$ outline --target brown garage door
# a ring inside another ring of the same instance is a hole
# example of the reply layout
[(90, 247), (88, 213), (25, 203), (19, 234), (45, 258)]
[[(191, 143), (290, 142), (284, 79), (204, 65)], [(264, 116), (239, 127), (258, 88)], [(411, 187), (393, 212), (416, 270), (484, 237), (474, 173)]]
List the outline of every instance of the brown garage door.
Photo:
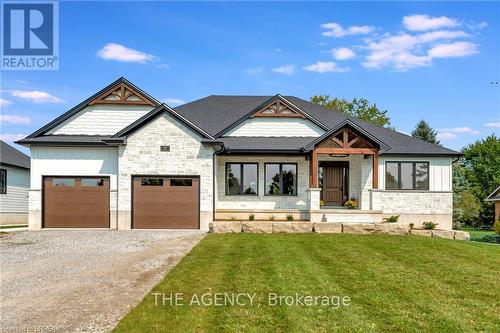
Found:
[(45, 228), (109, 228), (109, 178), (103, 177), (54, 177), (44, 177), (43, 198), (43, 224)]
[(199, 229), (199, 178), (195, 177), (175, 177), (137, 176), (133, 178), (133, 220), (132, 222), (133, 228), (144, 229), (154, 229), (158, 228), (165, 229)]

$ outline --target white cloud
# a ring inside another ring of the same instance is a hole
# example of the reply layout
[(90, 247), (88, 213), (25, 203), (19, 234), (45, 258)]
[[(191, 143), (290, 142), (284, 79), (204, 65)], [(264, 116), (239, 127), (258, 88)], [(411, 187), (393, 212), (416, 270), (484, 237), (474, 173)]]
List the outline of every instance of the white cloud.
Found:
[(12, 96), (27, 100), (31, 102), (39, 104), (42, 103), (51, 103), (55, 104), (60, 103), (64, 103), (65, 101), (61, 99), (46, 92), (33, 90), (35, 91), (28, 91), (14, 90), (12, 91), (11, 92)]
[(472, 129), (468, 127), (456, 127), (452, 128), (444, 128), (438, 129), (437, 138), (441, 140), (447, 140), (456, 138), (460, 134), (468, 134), (479, 135), (480, 133), (479, 131)]
[(101, 49), (97, 53), (98, 56), (104, 59), (109, 60), (114, 60), (123, 62), (144, 63), (155, 60), (156, 58), (154, 55), (148, 54), (137, 50), (131, 49), (119, 44), (113, 43), (108, 43)]
[(413, 15), (409, 16), (403, 16), (403, 24), (405, 28), (411, 31), (423, 31), (439, 29), (444, 28), (450, 28), (458, 26), (459, 22), (455, 19), (444, 16), (438, 17), (431, 17), (428, 15)]
[(336, 63), (332, 62), (323, 62), (319, 61), (314, 64), (308, 65), (309, 66), (304, 66), (303, 69), (307, 71), (319, 73), (336, 72), (344, 72), (348, 71), (348, 68), (344, 68), (338, 67)]
[(496, 121), (498, 122), (489, 122), (484, 124), (484, 126), (489, 127), (496, 128), (500, 128), (500, 121)]
[(441, 44), (434, 47), (428, 50), (428, 55), (433, 58), (463, 57), (473, 55), (478, 53), (477, 44), (469, 42), (465, 42), (457, 42), (446, 44)]
[(272, 68), (271, 71), (276, 73), (288, 75), (291, 75), (295, 73), (295, 66), (290, 64), (286, 64), (288, 65), (279, 66), (281, 67)]
[(257, 66), (259, 67), (254, 67), (245, 69), (244, 72), (245, 74), (252, 75), (257, 75), (262, 73), (264, 69), (262, 66)]
[(9, 124), (16, 124), (14, 125), (21, 124), (30, 124), (31, 122), (31, 118), (23, 116), (9, 115), (0, 115), (0, 123)]
[(472, 55), (477, 53), (477, 45), (469, 42), (457, 42), (446, 44), (437, 44), (435, 43), (461, 38), (469, 37), (470, 35), (463, 31), (455, 31), (441, 30), (413, 35), (404, 33), (397, 35), (386, 34), (379, 41), (367, 41), (367, 48), (369, 52), (362, 64), (367, 68), (378, 69), (385, 67), (390, 67), (402, 71), (414, 68), (422, 67), (431, 65), (433, 58), (439, 58), (465, 56)]
[(0, 107), (6, 107), (12, 104), (12, 102), (8, 100), (1, 98), (0, 99)]
[(331, 52), (333, 56), (336, 60), (347, 60), (352, 58), (356, 56), (356, 54), (351, 49), (344, 47), (339, 47), (341, 48), (332, 49)]
[(171, 98), (166, 98), (162, 101), (164, 102), (168, 105), (170, 106), (174, 106), (181, 105), (186, 103), (185, 101), (181, 99)]
[(165, 70), (170, 69), (170, 65), (162, 63), (163, 64), (160, 64), (156, 66), (157, 68)]
[(344, 29), (340, 24), (333, 22), (329, 23), (321, 24), (321, 28), (326, 29), (322, 34), (323, 36), (334, 37), (342, 37), (350, 35), (364, 34), (368, 34), (374, 31), (376, 27), (366, 25), (360, 26), (351, 26)]
[(28, 135), (24, 134), (15, 134), (3, 133), (1, 134), (0, 135), (0, 140), (7, 142), (13, 142), (24, 138)]

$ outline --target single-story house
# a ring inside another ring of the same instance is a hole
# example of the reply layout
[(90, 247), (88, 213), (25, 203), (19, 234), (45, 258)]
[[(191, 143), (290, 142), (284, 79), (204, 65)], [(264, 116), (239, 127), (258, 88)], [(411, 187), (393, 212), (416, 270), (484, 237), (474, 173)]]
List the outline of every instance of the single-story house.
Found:
[(500, 219), (500, 186), (498, 186), (486, 199), (486, 201), (494, 202), (495, 208), (494, 222)]
[[(31, 229), (73, 227), (125, 229), (136, 228), (192, 228), (206, 230), (214, 219), (248, 219), (251, 213), (258, 219), (284, 219), (290, 214), (297, 220), (340, 222), (379, 222), (384, 216), (401, 215), (400, 222), (411, 222), (418, 226), (424, 221), (435, 221), (443, 229), (452, 229), (452, 163), (458, 152), (347, 116), (293, 96), (231, 96), (213, 95), (173, 108), (160, 102), (124, 78), (120, 78), (17, 143), (30, 147), (32, 156), (29, 212)], [(353, 198), (358, 204), (355, 209), (346, 209), (342, 204)]]
[(30, 157), (4, 142), (0, 140), (0, 225), (17, 224), (28, 224), (28, 193), (30, 186)]

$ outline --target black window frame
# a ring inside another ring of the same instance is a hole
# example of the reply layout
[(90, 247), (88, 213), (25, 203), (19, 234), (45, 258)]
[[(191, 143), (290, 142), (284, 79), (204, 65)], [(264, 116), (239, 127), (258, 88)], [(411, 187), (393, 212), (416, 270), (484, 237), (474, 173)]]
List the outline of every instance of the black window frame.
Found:
[(7, 169), (1, 168), (0, 171), (0, 177), (3, 178), (2, 181), (3, 185), (0, 189), (0, 194), (7, 194)]
[[(264, 163), (264, 196), (277, 196), (294, 197), (298, 196), (298, 163), (290, 162), (268, 162)], [(280, 193), (278, 194), (269, 194), (267, 193), (266, 172), (267, 168), (265, 167), (268, 165), (279, 165), (280, 183), (279, 181), (280, 189)], [(283, 182), (282, 171), (283, 165), (295, 165), (295, 188), (294, 193), (293, 195), (287, 194), (283, 194)]]
[[(430, 191), (430, 161), (385, 161), (385, 190), (392, 191)], [(428, 172), (427, 177), (428, 175), (427, 188), (425, 189), (416, 189), (416, 163), (422, 164), (426, 164)], [(412, 189), (405, 189), (401, 188), (402, 183), (401, 180), (401, 163), (412, 164)], [(387, 165), (390, 163), (397, 163), (397, 173), (398, 171), (397, 180), (398, 188), (387, 188)]]
[[(259, 163), (257, 162), (239, 162), (235, 161), (237, 162), (226, 162), (225, 165), (225, 178), (224, 176), (225, 184), (225, 195), (228, 196), (258, 196), (259, 194)], [(243, 193), (244, 178), (244, 174), (243, 169), (244, 171), (244, 165), (255, 165), (256, 167), (257, 172), (256, 177), (257, 184), (256, 185), (256, 192), (255, 194), (249, 193)], [(229, 193), (228, 172), (228, 165), (230, 165), (231, 164), (239, 164), (240, 166), (241, 181), (239, 194), (235, 194)]]

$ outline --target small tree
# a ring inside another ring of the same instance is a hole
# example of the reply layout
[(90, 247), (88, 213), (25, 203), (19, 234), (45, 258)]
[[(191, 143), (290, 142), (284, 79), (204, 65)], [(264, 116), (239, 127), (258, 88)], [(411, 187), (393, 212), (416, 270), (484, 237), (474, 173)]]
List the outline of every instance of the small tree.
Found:
[(440, 142), (437, 138), (437, 132), (432, 128), (430, 126), (425, 120), (421, 120), (416, 126), (414, 130), (411, 133), (412, 136), (416, 138), (435, 144), (440, 144)]
[(390, 126), (390, 119), (387, 114), (388, 111), (379, 109), (375, 103), (371, 103), (365, 98), (354, 98), (350, 101), (343, 98), (330, 98), (330, 95), (314, 95), (309, 99), (312, 103), (320, 105), (327, 109), (337, 111), (379, 126), (388, 127)]

